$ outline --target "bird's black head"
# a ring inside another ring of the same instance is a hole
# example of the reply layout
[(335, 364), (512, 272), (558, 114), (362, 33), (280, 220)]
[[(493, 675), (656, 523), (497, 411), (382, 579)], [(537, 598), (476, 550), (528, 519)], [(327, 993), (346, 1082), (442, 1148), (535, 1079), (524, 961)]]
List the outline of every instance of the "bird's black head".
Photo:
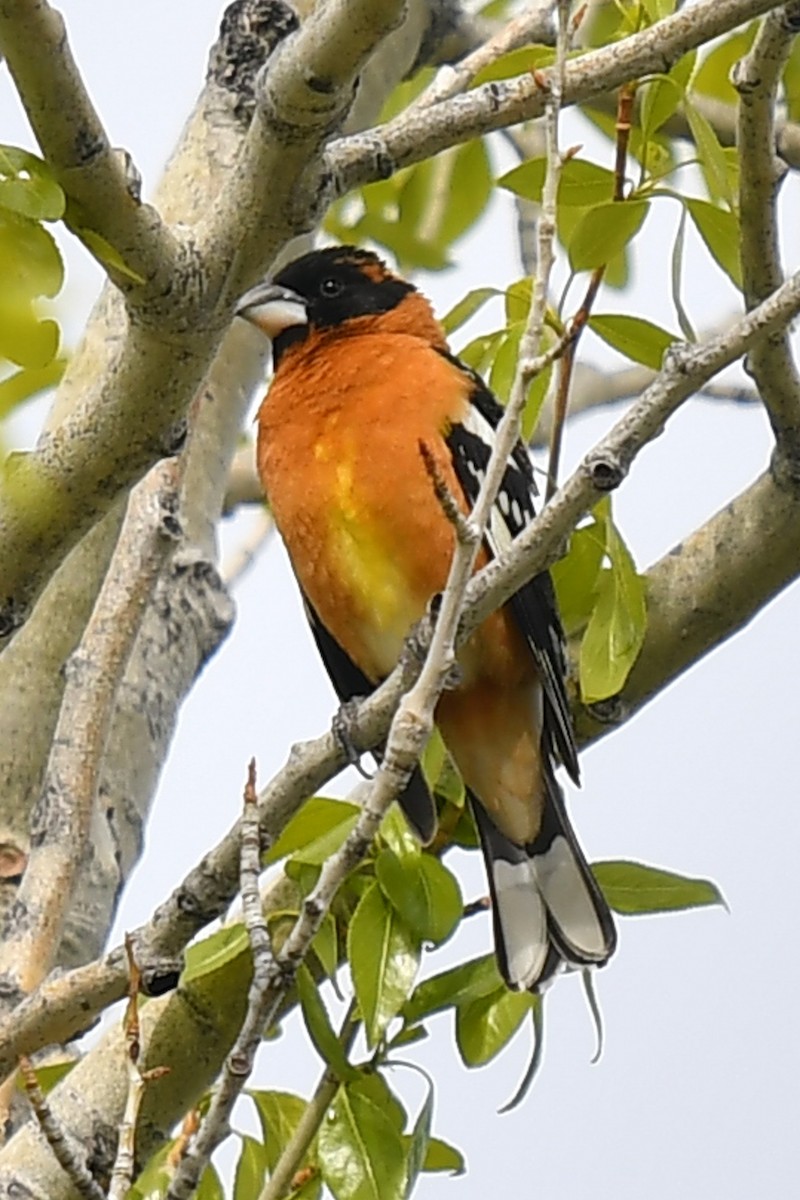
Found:
[(241, 298), (236, 313), (259, 326), (273, 340), (273, 356), (275, 365), (288, 347), (307, 338), (310, 332), (331, 329), (353, 319), (375, 317), (392, 312), (408, 296), (416, 293), (413, 285), (393, 274), (376, 254), (350, 246), (337, 246), (309, 253), (288, 264), (271, 280), (257, 285)]

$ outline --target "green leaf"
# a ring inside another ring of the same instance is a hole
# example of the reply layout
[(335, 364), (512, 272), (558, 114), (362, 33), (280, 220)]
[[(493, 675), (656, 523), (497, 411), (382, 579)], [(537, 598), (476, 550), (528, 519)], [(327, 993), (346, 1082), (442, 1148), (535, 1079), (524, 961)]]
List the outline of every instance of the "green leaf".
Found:
[(645, 582), (637, 573), (631, 555), (611, 520), (609, 502), (605, 501), (595, 507), (595, 513), (605, 514), (606, 552), (611, 560), (611, 567), (600, 571), (596, 588), (596, 602), (580, 647), (580, 681), (582, 700), (589, 704), (617, 694), (621, 689), (640, 651), (646, 628)]
[(57, 182), (48, 164), (41, 159), (25, 150), (0, 144), (0, 205), (22, 216), (36, 220), (59, 220), (65, 211), (65, 198), (63, 190)]
[(707, 119), (690, 103), (690, 102), (685, 101), (684, 108), (697, 151), (698, 159), (712, 200), (724, 199), (731, 208), (735, 203), (735, 198), (732, 191), (726, 158), (716, 133)]
[(293, 1135), (307, 1106), (307, 1102), (300, 1097), (290, 1093), (275, 1091), (253, 1090), (248, 1093), (255, 1104), (261, 1125), (268, 1169), (273, 1171), (283, 1151)]
[[(441, 210), (440, 219), (428, 236), (448, 247), (473, 227), (487, 207), (492, 191), (493, 179), (485, 142), (479, 138), (450, 149), (433, 160), (437, 167), (435, 186), (446, 189), (448, 201)], [(429, 205), (434, 206), (438, 203), (435, 190)], [(446, 161), (446, 168), (439, 168), (438, 163), (443, 157)]]
[(569, 636), (586, 627), (595, 604), (594, 595), (605, 550), (605, 532), (593, 518), (591, 524), (578, 528), (571, 536), (567, 555), (551, 566), (551, 576), (557, 593), (559, 610), (564, 628)]
[(490, 287), (483, 287), (472, 290), (447, 313), (442, 321), (445, 332), (450, 335), (468, 321), (484, 306), (487, 301), (501, 294), (497, 289)]
[(415, 1122), (410, 1141), (406, 1148), (407, 1162), (407, 1172), (405, 1194), (406, 1200), (410, 1199), (419, 1174), (424, 1168), (424, 1164), (430, 1143), (434, 1102), (434, 1091), (432, 1082), (426, 1074), (427, 1088), (425, 1099)]
[(511, 991), (503, 984), (499, 989), (472, 1001), (459, 1003), (456, 1016), (456, 1040), (462, 1059), (467, 1067), (482, 1066), (496, 1056), (514, 1035), (534, 1003), (534, 997), (531, 993)]
[(717, 263), (726, 273), (738, 289), (742, 289), (742, 279), (740, 253), (740, 222), (737, 214), (699, 199), (687, 198), (685, 203), (691, 217), (701, 237)]
[(686, 877), (641, 863), (619, 860), (592, 863), (592, 871), (609, 905), (619, 914), (630, 915), (680, 910), (713, 905), (726, 905), (717, 885), (710, 881)]
[(307, 967), (301, 963), (297, 973), (296, 984), (306, 1026), (310, 1037), (319, 1054), (332, 1070), (338, 1079), (344, 1081), (358, 1077), (358, 1072), (349, 1062), (345, 1051), (339, 1038), (333, 1028), (316, 984)]
[(491, 363), (497, 348), (507, 335), (505, 329), (493, 333), (482, 335), (472, 341), (459, 351), (458, 356), (462, 361), (479, 373), (483, 373)]
[(400, 83), (393, 91), (385, 102), (381, 111), (379, 123), (386, 123), (404, 111), (425, 89), (432, 82), (435, 72), (433, 67), (424, 67), (409, 78)]
[(184, 987), (191, 982), (215, 973), (242, 955), (250, 953), (248, 936), (243, 924), (238, 922), (215, 932), (201, 941), (188, 947), (185, 954), (185, 965), (181, 978), (181, 983)]
[[(611, 201), (613, 197), (615, 184), (614, 174), (606, 168), (583, 159), (569, 158), (562, 167), (557, 196), (557, 205), (568, 207), (589, 207)], [(508, 172), (497, 181), (500, 186), (537, 203), (541, 203), (546, 173), (546, 158), (537, 158), (524, 163)]]
[(588, 210), (576, 227), (570, 240), (568, 248), (570, 263), (573, 270), (577, 271), (595, 268), (603, 265), (622, 250), (632, 239), (641, 227), (649, 209), (649, 202), (644, 200), (625, 200), (627, 201), (603, 203)]
[(732, 105), (739, 105), (739, 96), (730, 81), (731, 70), (736, 62), (746, 54), (751, 47), (758, 25), (758, 21), (753, 21), (746, 29), (735, 32), (718, 43), (703, 59), (693, 79), (692, 90)]
[(418, 938), (438, 944), (450, 936), (458, 924), (463, 911), (463, 901), (458, 884), (451, 872), (435, 857), (429, 854), (399, 857), (391, 849), (381, 851), (375, 863), (376, 877), (383, 893), (410, 929)]
[[(35, 1067), (36, 1080), (41, 1091), (46, 1095), (71, 1072), (78, 1060), (73, 1060), (58, 1062)], [(17, 1090), (25, 1093), (25, 1084), (19, 1074), (16, 1081)]]
[(532, 280), (529, 275), (509, 284), (506, 290), (504, 304), (506, 322), (508, 326), (521, 323), (527, 323), (531, 306), (532, 290)]
[(127, 1200), (159, 1200), (167, 1194), (172, 1177), (172, 1173), (167, 1165), (167, 1160), (175, 1142), (168, 1142), (159, 1149), (146, 1163), (128, 1194)]
[(119, 251), (103, 236), (84, 224), (79, 224), (70, 219), (69, 226), (98, 261), (112, 272), (122, 276), (137, 284), (142, 285), (146, 283), (145, 278), (126, 263)]
[(239, 1135), (241, 1139), (241, 1151), (236, 1167), (233, 1196), (235, 1200), (257, 1200), (262, 1188), (267, 1168), (267, 1158), (265, 1148), (262, 1143), (247, 1135)]
[(402, 858), (409, 855), (418, 856), (423, 852), (418, 840), (411, 829), (398, 803), (391, 806), (381, 822), (380, 831), (380, 838), (384, 844)]
[(476, 87), (484, 83), (510, 78), (529, 73), (534, 70), (551, 65), (554, 61), (554, 51), (552, 47), (540, 45), (520, 47), (507, 53), (484, 67), (473, 79), (471, 87)]
[(419, 961), (419, 944), (403, 921), (385, 899), (378, 883), (372, 883), (361, 898), (349, 926), (347, 947), (355, 991), (364, 1022), (368, 1045), (373, 1048), (381, 1038), (389, 1022), (400, 1010), (412, 989)]
[(204, 1169), (193, 1200), (225, 1200), (225, 1193), (219, 1176), (214, 1166), (210, 1164)]
[(467, 1167), (462, 1153), (456, 1148), (437, 1138), (431, 1138), (428, 1143), (426, 1154), (422, 1167), (422, 1172), (437, 1172), (446, 1171), (456, 1175), (463, 1174)]
[(60, 381), (68, 360), (63, 357), (56, 357), (44, 367), (33, 369), (29, 368), (20, 370), (0, 381), (0, 421), (6, 417), (19, 406)]
[(502, 983), (493, 954), (488, 954), (454, 967), (421, 982), (403, 1008), (403, 1017), (407, 1024), (413, 1024), (425, 1017), (449, 1007), (487, 995), (496, 991)]
[(312, 948), (318, 959), (323, 970), (328, 977), (334, 979), (338, 966), (338, 937), (336, 921), (333, 915), (329, 912), (325, 916), (319, 929), (312, 942)]
[(676, 0), (642, 0), (643, 7), (650, 19), (651, 23), (655, 23), (671, 15), (675, 10)]
[(265, 865), (275, 862), (288, 855), (295, 855), (300, 861), (314, 865), (321, 865), (339, 848), (354, 827), (360, 811), (358, 807), (343, 801), (321, 797), (313, 797), (307, 801), (289, 822), (264, 858)]
[(60, 253), (52, 234), (37, 222), (0, 209), (0, 293), (5, 305), (15, 300), (29, 301), (41, 296), (53, 298), (60, 291), (64, 280), (64, 268)]
[(501, 403), (507, 404), (516, 373), (520, 342), (524, 326), (520, 323), (512, 327), (498, 348), (491, 367), (489, 378), (490, 387)]
[(642, 89), (640, 116), (642, 135), (647, 141), (674, 114), (683, 96), (683, 90), (676, 81), (667, 75), (658, 75)]
[(318, 1135), (318, 1152), (323, 1178), (336, 1200), (402, 1200), (406, 1165), (406, 1151), (401, 1136), (382, 1108), (360, 1089), (358, 1084), (340, 1088)]
[(435, 729), (420, 760), (423, 773), (430, 789), (437, 795), (459, 808), (464, 805), (465, 791), (462, 779), (441, 737), (439, 731)]
[(783, 73), (784, 96), (788, 120), (796, 124), (800, 119), (800, 39), (795, 38), (794, 43)]
[(40, 320), (35, 314), (31, 305), (21, 303), (9, 308), (0, 299), (0, 358), (5, 358), (23, 368), (38, 371), (46, 369), (56, 358), (60, 341), (60, 331), (56, 322), (49, 319)]
[(370, 1099), (372, 1103), (383, 1111), (395, 1130), (399, 1133), (403, 1131), (407, 1123), (408, 1115), (403, 1105), (389, 1086), (383, 1074), (372, 1069), (368, 1066), (363, 1071), (356, 1086), (358, 1093)]
[(550, 363), (533, 378), (529, 386), (521, 421), (521, 433), (522, 439), (526, 444), (530, 442), (535, 432), (544, 403), (546, 399), (552, 375), (552, 363)]
[(645, 319), (622, 314), (595, 314), (590, 317), (589, 325), (599, 337), (628, 358), (656, 370), (660, 369), (665, 352), (677, 339), (674, 335)]
[(388, 1046), (393, 1049), (401, 1046), (410, 1045), (426, 1039), (429, 1034), (423, 1025), (401, 1027), (391, 1038), (388, 1043)]

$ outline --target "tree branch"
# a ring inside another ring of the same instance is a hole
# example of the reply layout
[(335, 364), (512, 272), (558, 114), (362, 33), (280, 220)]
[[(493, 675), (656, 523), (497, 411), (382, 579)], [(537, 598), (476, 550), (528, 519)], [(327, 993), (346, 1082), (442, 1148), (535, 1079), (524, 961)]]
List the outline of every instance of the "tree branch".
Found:
[(466, 90), (474, 78), (485, 68), (510, 51), (529, 43), (545, 43), (552, 40), (553, 26), (552, 7), (548, 4), (530, 5), (512, 18), (479, 46), (455, 64), (442, 67), (433, 81), (411, 107), (425, 109)]
[(177, 503), (177, 463), (172, 459), (155, 468), (132, 495), (122, 533), (108, 575), (77, 651), (69, 661), (63, 699), (42, 794), (33, 822), (33, 847), (10, 921), (4, 926), (0, 948), (0, 974), (5, 982), (5, 1004), (36, 987), (53, 964), (66, 911), (84, 856), (97, 792), (100, 761), (107, 741), (114, 701), (146, 605), (177, 526), (174, 514)]
[(222, 300), (228, 308), (276, 256), (290, 235), (308, 232), (319, 218), (319, 185), (316, 179), (322, 145), (334, 129), (342, 125), (353, 101), (356, 76), (384, 37), (402, 21), (404, 0), (330, 0), (319, 6), (273, 57), (269, 69), (257, 83), (255, 113), (238, 159), (209, 215), (208, 222), (198, 230), (198, 244), (203, 260), (223, 272)]
[[(529, 75), (510, 80), (487, 83), (465, 94), (420, 111), (410, 109), (383, 127), (332, 142), (325, 156), (335, 195), (342, 195), (355, 187), (374, 181), (458, 143), (519, 122), (542, 116), (547, 95)], [(693, 5), (613, 45), (587, 53), (569, 63), (565, 72), (564, 105), (583, 103), (648, 73), (666, 71), (688, 51), (775, 7), (774, 0), (701, 0)]]
[[(104, 238), (120, 255), (130, 271), (137, 273), (150, 296), (164, 290), (175, 270), (182, 251), (174, 233), (165, 226), (156, 208), (141, 203), (138, 191), (138, 176), (125, 154), (112, 148), (71, 53), (63, 17), (44, 0), (2, 0), (0, 7), (0, 45), (44, 157), (55, 172), (68, 197), (78, 206), (69, 222), (77, 234), (84, 227)], [(139, 289), (128, 274), (115, 270), (99, 255), (101, 264), (135, 304)], [(86, 248), (94, 252), (90, 239)]]
[[(740, 94), (738, 140), (741, 165), (739, 198), (741, 221), (741, 258), (746, 308), (751, 309), (773, 291), (785, 277), (780, 262), (776, 205), (780, 185), (788, 169), (775, 155), (775, 108), (782, 72), (800, 24), (800, 4), (797, 0), (770, 13), (762, 24), (749, 53), (737, 64), (732, 81)], [(752, 348), (746, 367), (755, 380), (778, 443), (778, 453), (784, 458), (786, 467), (800, 477), (800, 380), (786, 330), (780, 330)]]

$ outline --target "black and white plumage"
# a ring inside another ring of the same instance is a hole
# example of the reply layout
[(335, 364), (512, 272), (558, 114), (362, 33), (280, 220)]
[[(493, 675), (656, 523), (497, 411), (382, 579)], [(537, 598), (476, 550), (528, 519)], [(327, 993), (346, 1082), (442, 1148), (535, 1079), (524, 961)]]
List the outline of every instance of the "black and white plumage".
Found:
[[(616, 931), (610, 911), (573, 832), (555, 776), (555, 758), (560, 760), (575, 783), (579, 783), (579, 766), (565, 681), (567, 655), (551, 577), (545, 570), (516, 592), (508, 603), (535, 662), (542, 690), (541, 737), (546, 793), (540, 832), (527, 846), (517, 845), (501, 832), (475, 796), (471, 800), (489, 871), (496, 939), (502, 972), (510, 986), (521, 988), (544, 984), (561, 966), (582, 966), (605, 963), (616, 946)], [(473, 383), (467, 420), (453, 425), (447, 436), (458, 480), (470, 504), (474, 505), (483, 481), (503, 410), (480, 376), (459, 363)], [(484, 538), (490, 556), (498, 557), (535, 516), (534, 499), (537, 493), (531, 461), (524, 446), (518, 441), (509, 459)]]

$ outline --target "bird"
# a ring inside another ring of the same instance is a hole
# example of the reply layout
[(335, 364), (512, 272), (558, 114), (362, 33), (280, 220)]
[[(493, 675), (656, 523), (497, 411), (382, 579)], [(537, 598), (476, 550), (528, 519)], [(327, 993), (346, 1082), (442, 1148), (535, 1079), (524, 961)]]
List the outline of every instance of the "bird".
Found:
[[(481, 377), (452, 353), (430, 303), (420, 291), (369, 250), (341, 244), (305, 253), (243, 294), (235, 311), (272, 340), (273, 378), (258, 412), (257, 467), (277, 529), (284, 541), (318, 650), (342, 705), (372, 691), (397, 665), (406, 638), (444, 588), (455, 547), (455, 532), (432, 483), (432, 473), (467, 514), (477, 498), (503, 410)], [(579, 766), (566, 684), (565, 642), (550, 574), (542, 572), (520, 588), (505, 606), (487, 618), (457, 651), (458, 681), (439, 698), (434, 719), (465, 784), (482, 847), (490, 889), (496, 956), (501, 975), (510, 989), (539, 992), (559, 971), (606, 964), (616, 946), (615, 923), (572, 829), (555, 771), (560, 763), (577, 785)], [(475, 569), (500, 554), (534, 517), (535, 480), (528, 451), (519, 441), (509, 456)], [(436, 809), (418, 766), (399, 802), (422, 843), (430, 842), (436, 831)]]

